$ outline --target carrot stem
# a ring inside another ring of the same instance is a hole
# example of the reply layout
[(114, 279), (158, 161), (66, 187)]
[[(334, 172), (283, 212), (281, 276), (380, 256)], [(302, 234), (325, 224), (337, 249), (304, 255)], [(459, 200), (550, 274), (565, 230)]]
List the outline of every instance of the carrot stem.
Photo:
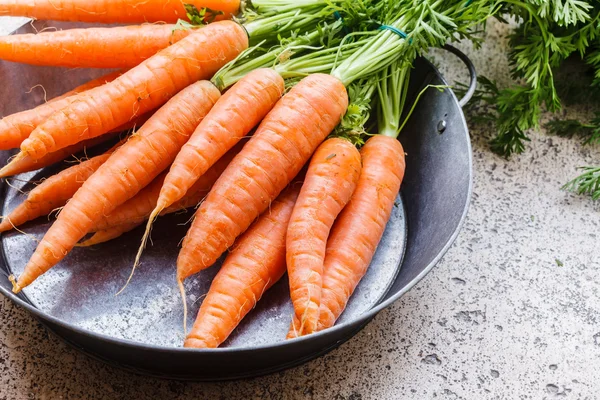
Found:
[[(391, 65), (380, 74), (381, 76), (377, 83), (378, 100), (378, 132), (382, 135), (396, 138), (401, 130), (400, 121), (405, 103), (411, 66), (400, 61)], [(409, 114), (414, 110), (414, 103)]]

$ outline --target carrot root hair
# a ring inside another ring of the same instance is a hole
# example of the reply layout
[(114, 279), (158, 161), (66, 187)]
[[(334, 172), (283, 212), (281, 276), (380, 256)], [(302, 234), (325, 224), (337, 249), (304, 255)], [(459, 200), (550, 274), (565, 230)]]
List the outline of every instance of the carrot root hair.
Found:
[[(2, 216), (3, 221), (4, 223), (4, 220), (8, 221), (12, 228), (13, 229), (18, 232), (29, 238), (33, 241), (37, 243), (39, 243), (39, 241), (35, 236), (28, 233), (18, 228), (12, 221), (9, 216)], [(9, 230), (7, 230), (0, 231), (1, 232), (5, 232)]]
[(143, 237), (139, 248), (130, 274), (125, 284), (116, 294), (117, 296), (123, 292), (130, 282), (134, 274), (136, 269), (140, 263), (141, 257), (145, 248), (151, 233), (153, 223), (164, 208), (162, 205), (158, 205), (153, 211), (149, 217)]

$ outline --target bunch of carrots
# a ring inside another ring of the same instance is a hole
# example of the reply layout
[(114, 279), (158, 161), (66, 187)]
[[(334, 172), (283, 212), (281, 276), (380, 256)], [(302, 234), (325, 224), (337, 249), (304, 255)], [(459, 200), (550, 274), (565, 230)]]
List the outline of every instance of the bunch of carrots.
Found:
[[(178, 284), (185, 302), (184, 280), (214, 264), (223, 253), (230, 251), (203, 302), (185, 347), (218, 347), (261, 298), (262, 294), (287, 272), (294, 309), (288, 339), (310, 334), (333, 326), (368, 267), (387, 224), (404, 175), (404, 152), (398, 140), (412, 61), (426, 47), (440, 45), (456, 34), (468, 34), (473, 16), (463, 18), (464, 13), (488, 13), (484, 0), (472, 2), (467, 9), (463, 1), (423, 2), (372, 0), (254, 0), (247, 6), (235, 0), (152, 1), (126, 0), (112, 3), (105, 0), (39, 0), (34, 3), (21, 0), (0, 0), (0, 14), (86, 22), (144, 24), (102, 28), (89, 28), (0, 37), (0, 59), (39, 65), (120, 69), (30, 110), (7, 116), (0, 120), (0, 150), (19, 148), (18, 152), (0, 172), (2, 177), (42, 168), (127, 130), (131, 133), (104, 154), (85, 160), (54, 175), (32, 190), (22, 204), (1, 220), (0, 231), (6, 231), (60, 208), (60, 212), (18, 278), (11, 277), (14, 293), (22, 290), (59, 262), (76, 246), (88, 246), (111, 240), (146, 222), (146, 230), (131, 272), (139, 264), (155, 218), (184, 208), (197, 207), (176, 263)], [(430, 24), (441, 26), (442, 35), (431, 35)]]

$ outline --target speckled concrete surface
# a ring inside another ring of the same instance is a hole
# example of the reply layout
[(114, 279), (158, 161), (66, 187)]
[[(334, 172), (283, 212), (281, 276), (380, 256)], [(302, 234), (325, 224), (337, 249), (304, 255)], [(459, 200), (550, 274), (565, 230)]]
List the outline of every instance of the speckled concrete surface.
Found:
[[(437, 267), (415, 288), (392, 307), (381, 314), (352, 340), (325, 356), (299, 367), (267, 377), (232, 383), (198, 384), (165, 381), (128, 374), (83, 356), (51, 336), (29, 315), (4, 298), (0, 299), (0, 399), (196, 398), (319, 399), (549, 399), (557, 398), (594, 399), (600, 398), (600, 264), (598, 255), (600, 231), (600, 204), (560, 191), (559, 186), (575, 175), (575, 167), (600, 161), (600, 148), (582, 148), (578, 142), (534, 133), (527, 153), (508, 162), (490, 153), (486, 143), (491, 134), (488, 127), (472, 127), (475, 167), (474, 200), (464, 228), (454, 245)], [(478, 51), (465, 47), (479, 71), (506, 84), (505, 32), (492, 25), (486, 47)], [(460, 74), (460, 65), (449, 61), (445, 70), (448, 75)], [(0, 32), (8, 26), (7, 20), (0, 18)], [(585, 113), (590, 110), (578, 109), (569, 112)]]

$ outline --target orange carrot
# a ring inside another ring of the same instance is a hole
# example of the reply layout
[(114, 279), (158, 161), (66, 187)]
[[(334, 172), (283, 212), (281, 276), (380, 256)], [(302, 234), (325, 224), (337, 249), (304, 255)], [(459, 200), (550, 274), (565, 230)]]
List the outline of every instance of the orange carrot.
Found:
[(356, 187), (361, 169), (360, 153), (355, 146), (346, 139), (332, 138), (324, 142), (316, 151), (309, 165), (304, 183), (289, 223), (286, 242), (286, 255), (290, 287), (290, 293), (295, 313), (289, 337), (296, 337), (315, 332), (317, 327), (321, 294), (323, 267), (327, 241), (331, 228), (336, 218), (350, 199)]
[(8, 216), (4, 217), (0, 225), (0, 232), (4, 232), (41, 216), (48, 215), (54, 210), (64, 206), (66, 203), (92, 174), (107, 160), (112, 152), (107, 153), (97, 156), (68, 168), (45, 180), (28, 194), (27, 199), (12, 211)]
[(223, 21), (204, 26), (173, 45), (168, 47), (125, 73), (114, 81), (80, 94), (70, 105), (62, 109), (36, 128), (21, 145), (22, 154), (29, 155), (36, 159), (74, 143), (101, 135), (162, 104), (182, 89), (199, 80), (209, 78), (226, 63), (234, 58), (248, 46), (248, 37), (243, 27), (233, 21)]
[(98, 145), (115, 137), (116, 133), (114, 134), (109, 134), (87, 140), (65, 148), (53, 153), (50, 153), (40, 159), (36, 160), (28, 156), (20, 159), (14, 159), (7, 164), (7, 165), (0, 169), (0, 178), (4, 178), (15, 175), (40, 169), (64, 160), (80, 152)]
[(89, 247), (110, 241), (117, 238), (143, 224), (143, 220), (138, 222), (133, 222), (115, 226), (95, 232), (91, 237), (83, 241), (76, 244), (75, 247)]
[(94, 138), (83, 141), (48, 154), (41, 158), (36, 160), (29, 156), (18, 158), (12, 158), (8, 164), (0, 169), (0, 179), (5, 177), (31, 171), (45, 167), (66, 159), (81, 151), (107, 141), (115, 137), (119, 133), (125, 136), (137, 128), (143, 125), (151, 116), (153, 112), (149, 112), (138, 117), (129, 122), (118, 127), (107, 134)]
[(192, 30), (174, 30), (175, 25), (155, 24), (144, 24), (144, 25), (103, 28), (72, 29), (59, 31), (17, 35), (0, 36), (0, 59), (35, 65), (69, 67), (108, 68), (131, 68), (165, 48), (190, 34)]
[(278, 73), (271, 69), (264, 68), (252, 71), (238, 82), (221, 97), (209, 114), (202, 122), (184, 146), (171, 167), (166, 179), (156, 209), (165, 208), (182, 198), (198, 178), (204, 174), (207, 169), (227, 151), (250, 132), (252, 128), (258, 124), (273, 107), (284, 93), (284, 81)]
[(280, 100), (259, 126), (255, 134), (226, 169), (196, 213), (195, 219), (185, 238), (177, 262), (177, 279), (179, 286), (183, 289), (183, 280), (195, 273), (210, 266), (250, 225), (271, 203), (298, 173), (317, 147), (339, 122), (348, 105), (347, 93), (342, 83), (331, 75), (315, 74), (305, 78)]
[(238, 82), (222, 96), (211, 111), (198, 127), (177, 156), (164, 182), (159, 198), (147, 224), (147, 228), (134, 264), (134, 268), (138, 263), (149, 236), (153, 221), (160, 212), (182, 198), (193, 184), (221, 157), (256, 126), (273, 107), (284, 93), (284, 81), (278, 73), (271, 69), (258, 69), (251, 72)]
[[(156, 204), (166, 173), (164, 173), (159, 176), (150, 184), (143, 189), (135, 196), (115, 209), (115, 210), (106, 216), (102, 216), (102, 219), (94, 226), (93, 230), (106, 230), (117, 226), (135, 222), (141, 223), (149, 217)], [(242, 144), (240, 143), (222, 157), (204, 174), (200, 178), (190, 189), (185, 196), (181, 199), (162, 211), (161, 215), (168, 214), (196, 206), (206, 195), (219, 177), (236, 154), (241, 150)]]
[(119, 72), (115, 72), (84, 84), (52, 100), (33, 109), (24, 111), (7, 116), (0, 120), (0, 150), (5, 150), (19, 147), (22, 142), (28, 137), (35, 128), (57, 111), (65, 107), (71, 103), (74, 95), (99, 86), (112, 81), (122, 74)]
[(285, 251), (286, 232), (289, 220), (301, 186), (301, 183), (293, 183), (287, 190), (283, 192), (249, 229), (239, 238), (214, 279), (206, 297), (202, 304), (193, 327), (185, 339), (184, 347), (203, 348), (215, 348), (225, 341), (238, 324), (255, 306), (265, 292), (283, 276), (286, 270)]
[(403, 148), (396, 138), (378, 135), (369, 139), (361, 150), (363, 166), (357, 187), (349, 203), (336, 220), (329, 237), (325, 259), (322, 292), (319, 314), (318, 331), (333, 326), (345, 308), (348, 301), (357, 285), (366, 272), (390, 217), (404, 174), (405, 165)]
[(175, 22), (179, 19), (187, 19), (184, 3), (192, 4), (199, 9), (206, 8), (223, 12), (218, 18), (228, 18), (237, 13), (240, 7), (240, 0), (188, 0), (184, 1), (176, 0), (122, 0), (116, 1), (102, 0), (0, 0), (0, 16), (20, 16), (38, 19), (65, 21), (111, 23)]
[(90, 177), (65, 206), (38, 246), (25, 268), (17, 283), (13, 283), (13, 289), (16, 293), (28, 285), (62, 259), (84, 235), (106, 215), (136, 194), (171, 164), (181, 147), (220, 96), (218, 89), (208, 81), (200, 81), (186, 88), (175, 96), (152, 116), (141, 129), (123, 145)]

